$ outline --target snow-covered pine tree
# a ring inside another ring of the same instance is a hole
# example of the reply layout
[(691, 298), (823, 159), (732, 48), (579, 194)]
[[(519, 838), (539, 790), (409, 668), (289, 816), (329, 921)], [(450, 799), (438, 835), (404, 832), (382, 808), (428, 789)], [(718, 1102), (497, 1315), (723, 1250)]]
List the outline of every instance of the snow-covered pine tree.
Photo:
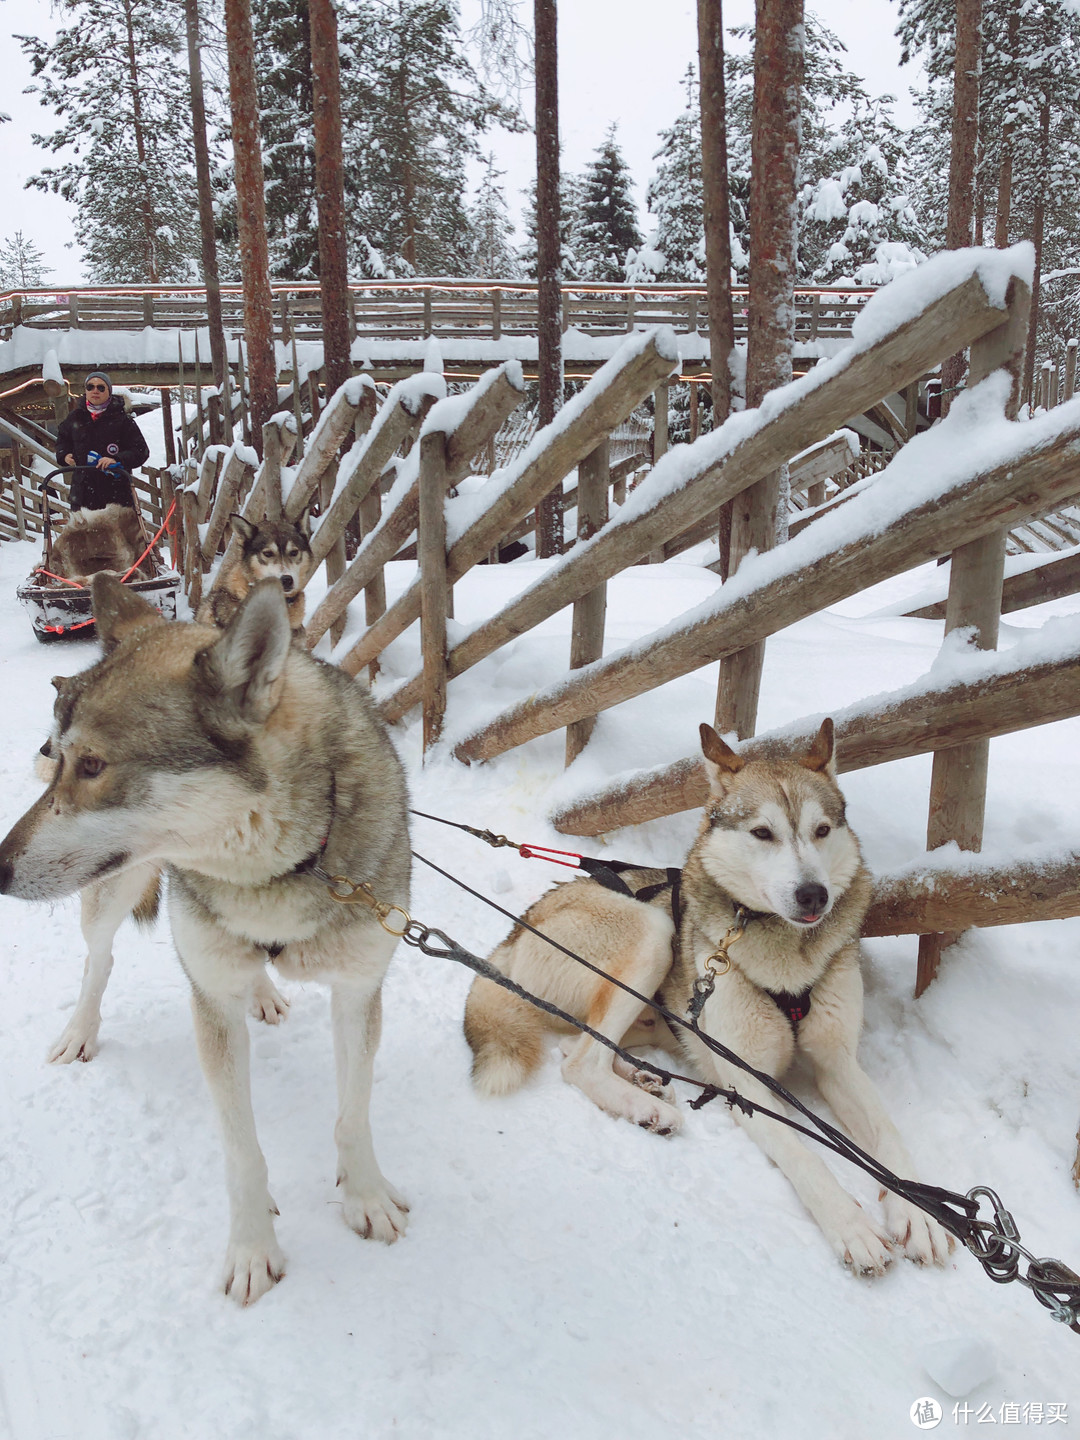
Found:
[[(822, 283), (863, 272), (858, 283), (879, 284), (921, 256), (923, 237), (904, 159), (904, 135), (891, 116), (892, 97), (871, 98), (862, 79), (845, 66), (846, 46), (818, 17), (808, 12), (805, 18), (804, 74), (801, 101), (799, 276)], [(753, 100), (752, 27), (743, 25), (728, 31), (737, 44), (726, 51), (728, 130), (734, 268), (745, 277), (749, 245), (750, 142)]]
[(468, 265), (471, 235), (466, 206), (465, 157), (478, 152), (477, 136), (492, 123), (520, 130), (520, 117), (481, 86), (463, 50), (454, 0), (354, 0), (339, 11), (347, 182), (355, 194), (350, 217), (352, 261), (363, 274), (381, 266), (387, 274), (460, 274)]
[(511, 242), (513, 231), (504, 190), (500, 182), (506, 172), (496, 169), (494, 153), (489, 153), (485, 158), (483, 172), (475, 200), (469, 211), (469, 220), (472, 232), (470, 267), (468, 273), (479, 277), (501, 279), (517, 277), (518, 259)]
[(848, 283), (859, 286), (884, 284), (924, 260), (926, 239), (911, 199), (906, 160), (907, 138), (891, 116), (892, 96), (877, 99), (859, 98), (821, 152), (804, 158), (803, 181), (800, 190), (799, 273), (819, 284)]
[[(1028, 360), (1058, 353), (1080, 326), (1080, 276), (1056, 277), (1042, 294), (1041, 275), (1080, 266), (1080, 200), (1074, 180), (1080, 164), (1080, 19), (1064, 0), (983, 0), (983, 63), (980, 87), (976, 196), (976, 239), (986, 241), (1000, 230), (1002, 241), (1030, 238), (1036, 243), (1038, 263), (1032, 307), (1039, 327)], [(898, 31), (905, 60), (919, 53), (929, 74), (927, 88), (918, 98), (923, 117), (909, 144), (916, 207), (933, 247), (944, 245), (955, 22), (955, 7), (950, 0), (901, 0)]]
[(267, 234), (272, 276), (307, 281), (318, 276), (318, 236), (310, 30), (307, 0), (251, 0), (265, 180)]
[[(584, 278), (580, 267), (583, 178), (561, 169), (560, 176), (560, 231), (561, 275), (564, 282)], [(526, 238), (518, 253), (520, 272), (528, 278), (536, 278), (537, 268), (536, 207), (535, 182), (523, 192), (527, 199), (521, 216)]]
[(582, 177), (579, 270), (581, 279), (620, 282), (625, 279), (627, 254), (640, 248), (642, 241), (631, 191), (632, 184), (630, 172), (616, 140), (617, 125), (613, 122)]
[(58, 0), (58, 10), (70, 23), (61, 27), (51, 41), (31, 36), (18, 36), (30, 61), (34, 82), (29, 88), (64, 122), (52, 135), (33, 135), (34, 142), (46, 150), (71, 156), (27, 180), (28, 186), (61, 194), (78, 208), (74, 231), (83, 248), (91, 280), (113, 282), (157, 282), (195, 278), (199, 244), (187, 81), (183, 69), (183, 15), (180, 7), (163, 7), (149, 0)]
[(649, 213), (656, 218), (656, 228), (628, 265), (628, 278), (639, 283), (654, 280), (704, 283), (706, 278), (701, 163), (701, 118), (695, 67), (690, 65), (684, 77), (688, 104), (669, 129), (660, 132), (661, 144), (654, 157), (659, 163), (645, 195)]
[(43, 252), (18, 229), (13, 236), (6, 237), (0, 246), (0, 285), (13, 288), (34, 288), (43, 286), (52, 272), (44, 263)]

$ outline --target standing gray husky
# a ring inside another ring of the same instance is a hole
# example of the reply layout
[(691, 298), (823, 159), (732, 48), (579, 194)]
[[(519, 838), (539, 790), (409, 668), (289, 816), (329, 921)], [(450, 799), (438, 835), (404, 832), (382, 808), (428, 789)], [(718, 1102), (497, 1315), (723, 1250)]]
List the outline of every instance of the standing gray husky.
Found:
[(63, 686), (54, 748), (57, 771), (45, 793), (0, 844), (0, 892), (29, 900), (52, 900), (133, 870), (166, 867), (173, 938), (190, 981), (199, 1056), (221, 1119), (232, 1220), (222, 1284), (240, 1304), (254, 1301), (280, 1278), (285, 1266), (274, 1231), (266, 1165), (257, 1141), (251, 1104), (246, 1013), (263, 981), (268, 956), (283, 974), (328, 982), (331, 988), (339, 1105), (336, 1134), (345, 1221), (359, 1233), (391, 1243), (405, 1231), (407, 1205), (379, 1172), (367, 1120), (373, 1061), (381, 1026), (381, 982), (397, 941), (366, 906), (335, 901), (321, 875), (346, 875), (389, 905), (407, 905), (410, 862), (405, 785), (399, 761), (361, 686), (293, 645), (283, 592), (277, 580), (257, 584), (224, 632), (193, 624), (165, 623), (154, 609), (109, 577), (97, 577), (91, 591), (105, 658)]
[[(858, 1144), (904, 1178), (913, 1178), (912, 1163), (868, 1076), (855, 1059), (863, 1015), (859, 936), (872, 888), (834, 776), (832, 722), (826, 720), (809, 752), (743, 760), (707, 724), (700, 727), (712, 794), (682, 875), (677, 902), (665, 871), (641, 869), (623, 876), (639, 899), (614, 892), (593, 880), (577, 880), (549, 891), (526, 913), (525, 920), (645, 996), (658, 995), (668, 1009), (686, 1016), (696, 980), (713, 971), (716, 978), (699, 1023), (704, 1031), (759, 1069), (779, 1079), (800, 1052), (813, 1066), (821, 1094)], [(943, 1263), (952, 1244), (945, 1231), (916, 1207), (888, 1192), (882, 1224), (869, 1216), (794, 1131), (766, 1117), (734, 1110), (737, 1120), (787, 1176), (839, 1257), (859, 1274), (881, 1274), (898, 1248), (913, 1261)], [(775, 1109), (779, 1103), (761, 1083), (722, 1061), (681, 1026), (676, 1037), (662, 1018), (519, 926), (490, 957), (502, 973), (623, 1045), (657, 1045), (689, 1060), (704, 1079)], [(542, 1061), (548, 1017), (487, 979), (477, 978), (466, 1002), (465, 1034), (474, 1053), (473, 1078), (481, 1092), (497, 1096), (518, 1087)], [(624, 1062), (586, 1034), (568, 1045), (562, 1075), (608, 1112), (665, 1135), (681, 1128), (681, 1114), (655, 1077)]]

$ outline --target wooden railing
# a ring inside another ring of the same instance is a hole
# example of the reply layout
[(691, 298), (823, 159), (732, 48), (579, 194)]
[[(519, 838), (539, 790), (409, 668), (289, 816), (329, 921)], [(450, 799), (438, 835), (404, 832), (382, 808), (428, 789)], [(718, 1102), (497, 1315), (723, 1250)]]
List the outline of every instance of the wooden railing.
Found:
[[(308, 621), (307, 644), (340, 634), (350, 604), (364, 591), (366, 629), (338, 661), (349, 674), (377, 667), (381, 650), (419, 618), (423, 665), (378, 701), (388, 721), (422, 707), (425, 750), (442, 736), (448, 688), (455, 677), (563, 609), (574, 608), (569, 674), (450, 743), (458, 758), (476, 763), (565, 726), (568, 762), (580, 751), (599, 712), (732, 653), (881, 579), (952, 551), (946, 628), (973, 627), (992, 650), (1001, 606), (1000, 569), (1005, 530), (1080, 493), (1073, 457), (1080, 443), (1080, 402), (1048, 420), (1011, 426), (1016, 398), (999, 376), (986, 381), (1003, 408), (993, 454), (980, 456), (977, 443), (959, 447), (944, 427), (920, 439), (921, 455), (872, 481), (871, 492), (808, 510), (805, 533), (743, 566), (712, 602), (624, 651), (602, 654), (606, 581), (630, 565), (671, 554), (726, 501), (791, 459), (795, 488), (814, 501), (823, 477), (851, 467), (850, 441), (838, 429), (848, 417), (911, 385), (947, 355), (971, 346), (971, 384), (1001, 369), (1018, 378), (1028, 295), (1022, 278), (985, 280), (978, 256), (968, 273), (886, 330), (873, 333), (772, 397), (761, 412), (735, 417), (727, 448), (714, 434), (658, 460), (633, 497), (619, 493), (608, 438), (645, 397), (663, 387), (678, 368), (676, 339), (668, 328), (633, 335), (547, 427), (464, 503), (446, 499), (518, 406), (525, 387), (517, 361), (491, 370), (464, 395), (445, 401), (445, 377), (427, 372), (397, 384), (379, 404), (370, 378), (350, 380), (315, 416), (280, 413), (264, 428), (264, 460), (256, 473), (236, 446), (214, 448), (180, 474), (184, 569), (192, 605), (223, 547), (215, 584), (236, 560), (236, 544), (225, 539), (227, 512), (295, 518), (320, 495), (326, 509), (314, 533), (314, 554), (328, 560), (329, 589)], [(954, 840), (967, 850), (980, 848), (987, 737), (1080, 713), (1080, 640), (1013, 665), (972, 652), (968, 667), (846, 712), (838, 721), (839, 768), (852, 769), (918, 753), (935, 753), (927, 848)], [(456, 582), (523, 525), (538, 502), (576, 469), (579, 543), (497, 613), (450, 642), (447, 627)], [(588, 835), (702, 803), (706, 778), (700, 756), (566, 803), (552, 821), (563, 831)], [(894, 876), (874, 912), (875, 934), (953, 924), (948, 904), (932, 907)], [(388, 608), (382, 569), (416, 536), (419, 565), (415, 581)], [(1048, 913), (1080, 913), (1080, 886), (1070, 868)], [(960, 871), (939, 874), (937, 897), (964, 890)], [(343, 557), (345, 531), (359, 525), (360, 543), (348, 566)], [(820, 716), (790, 726), (789, 737), (812, 732)], [(291, 453), (306, 429), (303, 456), (290, 470)], [(1040, 916), (1038, 894), (1031, 894), (1024, 915)], [(978, 912), (958, 905), (956, 929)], [(919, 953), (941, 949), (936, 933)], [(984, 403), (984, 428), (997, 424)]]
[[(356, 282), (350, 286), (350, 325), (353, 338), (410, 340), (430, 337), (488, 339), (537, 334), (537, 288), (534, 281), (433, 280)], [(89, 330), (193, 329), (207, 325), (205, 290), (195, 287), (84, 287), (65, 291), (23, 290), (0, 293), (0, 338), (9, 338), (14, 328)], [(701, 286), (599, 286), (573, 282), (563, 287), (563, 326), (592, 335), (614, 335), (657, 324), (671, 325), (677, 332), (708, 335), (706, 292)], [(798, 342), (846, 338), (872, 290), (808, 288), (797, 290), (795, 333)], [(321, 301), (317, 285), (274, 284), (275, 323), (281, 339), (318, 340), (322, 337)], [(225, 330), (233, 337), (243, 334), (243, 307), (240, 286), (225, 286), (221, 292)], [(745, 337), (747, 290), (736, 286), (734, 297), (736, 335)]]

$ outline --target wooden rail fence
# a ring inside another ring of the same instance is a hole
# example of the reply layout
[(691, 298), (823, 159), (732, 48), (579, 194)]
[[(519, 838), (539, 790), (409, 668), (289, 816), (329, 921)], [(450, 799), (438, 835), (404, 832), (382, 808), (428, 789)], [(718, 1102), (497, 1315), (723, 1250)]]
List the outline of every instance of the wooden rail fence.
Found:
[[(373, 672), (386, 645), (420, 619), (422, 666), (378, 700), (389, 721), (422, 707), (424, 749), (442, 741), (451, 682), (492, 653), (563, 609), (574, 607), (568, 676), (448, 743), (462, 761), (483, 761), (555, 729), (567, 729), (567, 763), (582, 751), (599, 712), (743, 648), (881, 579), (952, 552), (945, 626), (970, 628), (981, 643), (941, 675), (837, 715), (837, 766), (846, 771), (920, 753), (935, 754), (927, 849), (952, 840), (975, 852), (981, 843), (988, 738), (1080, 713), (1080, 628), (1044, 654), (1038, 637), (1003, 656), (994, 654), (1006, 531), (1080, 494), (1080, 398), (1023, 425), (1014, 424), (1028, 296), (1020, 258), (972, 251), (970, 264), (900, 319), (867, 331), (843, 351), (697, 442), (660, 453), (637, 489), (627, 492), (627, 476), (651, 462), (639, 449), (613, 465), (609, 436), (648, 395), (661, 396), (679, 366), (671, 328), (635, 332), (546, 428), (522, 439), (510, 461), (465, 497), (452, 496), (512, 417), (525, 393), (521, 365), (511, 360), (450, 397), (444, 375), (424, 371), (379, 394), (369, 378), (356, 376), (326, 401), (282, 409), (265, 427), (262, 464), (243, 445), (203, 445), (202, 453), (139, 484), (148, 519), (161, 519), (175, 486), (184, 516), (176, 550), (193, 607), (211, 570), (220, 584), (238, 557), (227, 515), (298, 517), (318, 502), (312, 553), (328, 565), (328, 589), (307, 623), (307, 645), (339, 637), (353, 600), (365, 592), (363, 631), (334, 654), (347, 673)], [(676, 556), (711, 534), (718, 508), (760, 478), (788, 462), (798, 511), (789, 541), (744, 564), (707, 605), (626, 650), (603, 655), (606, 582), (626, 567)], [(1009, 915), (1080, 914), (1080, 884), (1072, 861), (1020, 894), (1014, 874), (981, 869), (939, 871), (935, 887), (914, 874), (879, 883), (868, 933), (922, 932), (920, 987), (931, 979), (945, 934), (989, 921), (994, 890), (1009, 892)], [(525, 526), (539, 501), (578, 472), (562, 503), (577, 513), (578, 542), (502, 610), (449, 641), (454, 584)], [(878, 474), (869, 467), (850, 493), (836, 486), (858, 474), (847, 420), (910, 388), (945, 356), (969, 346), (972, 395)], [(591, 835), (702, 804), (705, 792), (703, 762), (694, 755), (656, 772), (621, 779), (563, 806), (552, 820), (565, 833)], [(1039, 578), (1018, 577), (1006, 605), (1080, 586), (1080, 558), (1068, 555)], [(41, 523), (34, 490), (21, 481), (0, 503), (0, 526), (17, 523), (17, 493), (25, 531)], [(388, 607), (383, 568), (406, 550), (418, 556), (417, 576)], [(821, 717), (746, 742), (751, 751), (813, 735)], [(980, 425), (958, 446), (965, 402), (979, 407)], [(344, 561), (344, 534), (358, 524), (360, 537), (353, 559)]]

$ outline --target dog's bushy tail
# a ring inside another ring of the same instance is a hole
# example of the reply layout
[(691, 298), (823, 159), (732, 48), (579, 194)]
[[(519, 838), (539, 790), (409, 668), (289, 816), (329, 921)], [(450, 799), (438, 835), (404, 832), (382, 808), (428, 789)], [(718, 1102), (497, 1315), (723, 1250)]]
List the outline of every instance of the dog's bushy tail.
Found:
[(544, 1053), (544, 1025), (541, 1011), (486, 978), (477, 977), (472, 984), (466, 1004), (464, 1023), (465, 1038), (473, 1052), (472, 1079), (478, 1091), (487, 1096), (501, 1096), (518, 1089), (540, 1066)]

